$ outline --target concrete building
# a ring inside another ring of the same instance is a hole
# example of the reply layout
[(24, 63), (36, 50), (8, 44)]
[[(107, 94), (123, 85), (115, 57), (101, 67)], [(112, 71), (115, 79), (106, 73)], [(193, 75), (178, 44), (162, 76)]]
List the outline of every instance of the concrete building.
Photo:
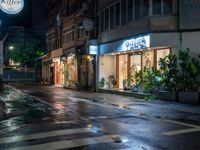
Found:
[(56, 0), (57, 1), (48, 0), (47, 4), (49, 14), (48, 21), (48, 31), (46, 36), (47, 42), (48, 52), (47, 56), (43, 58), (43, 76), (43, 81), (51, 82), (56, 85), (63, 86), (70, 88), (75, 88), (80, 87), (84, 89), (88, 89), (95, 85), (95, 63), (96, 58), (94, 54), (91, 50), (91, 46), (96, 46), (96, 50), (97, 48), (96, 31), (94, 27), (95, 21), (95, 15), (96, 5), (95, 1), (83, 0), (64, 0), (66, 1)]
[(98, 38), (99, 44), (99, 81), (105, 79), (108, 83), (104, 88), (110, 88), (109, 83), (110, 78), (114, 77), (117, 82), (116, 87), (118, 89), (123, 89), (123, 82), (138, 71), (153, 67), (159, 69), (159, 59), (164, 57), (170, 53), (176, 52), (180, 49), (190, 48), (193, 55), (200, 55), (199, 46), (200, 48), (199, 40), (196, 38), (200, 36), (200, 20), (198, 16), (200, 12), (200, 2), (192, 0), (179, 1), (177, 0), (101, 0), (98, 5), (99, 25), (99, 34)]

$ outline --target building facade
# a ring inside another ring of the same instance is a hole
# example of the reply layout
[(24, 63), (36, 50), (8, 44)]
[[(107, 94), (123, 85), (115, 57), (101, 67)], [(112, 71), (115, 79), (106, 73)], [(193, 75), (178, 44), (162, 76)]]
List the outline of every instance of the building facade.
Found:
[[(111, 77), (114, 77), (117, 82), (115, 87), (122, 90), (124, 86), (124, 80), (128, 80), (130, 76), (134, 76), (137, 71), (142, 71), (146, 68), (153, 68), (159, 69), (159, 59), (164, 57), (181, 49), (190, 48), (193, 55), (200, 54), (198, 47), (199, 47), (198, 40), (195, 38), (200, 35), (199, 28), (200, 30), (198, 15), (200, 3), (195, 5), (190, 1), (166, 0), (101, 0), (99, 3), (98, 16), (99, 14), (99, 34), (98, 38), (99, 42), (99, 82), (103, 79), (108, 83), (104, 88), (110, 88), (109, 83)], [(193, 21), (189, 16), (185, 18), (184, 16), (189, 15), (191, 16), (191, 12), (195, 13), (196, 19), (193, 15)], [(187, 10), (192, 11), (187, 13)]]
[(192, 55), (199, 55), (199, 42), (197, 38), (200, 36), (200, 20), (198, 15), (200, 12), (200, 2), (192, 0), (186, 0), (182, 1), (176, 0), (92, 0), (49, 0), (48, 4), (49, 12), (48, 23), (49, 25), (46, 37), (47, 41), (48, 53), (43, 59), (43, 80), (54, 84), (72, 88), (81, 86), (84, 90), (90, 87), (98, 87), (99, 82), (104, 81), (105, 85), (104, 88), (113, 88), (110, 83), (114, 80), (116, 81), (115, 88), (120, 89), (124, 89), (124, 81), (135, 75), (137, 71), (142, 71), (146, 68), (149, 69), (154, 68), (159, 69), (159, 59), (166, 57), (169, 53), (174, 53), (181, 49), (190, 48)]
[(53, 84), (63, 86), (69, 88), (75, 88), (79, 87), (85, 89), (92, 88), (95, 84), (95, 65), (96, 56), (90, 53), (90, 47), (94, 43), (97, 45), (95, 41), (96, 35), (96, 31), (94, 28), (95, 21), (94, 23), (95, 11), (96, 4), (94, 1), (84, 0), (73, 0), (57, 1), (59, 0), (54, 1), (50, 0), (51, 1), (47, 2), (49, 10), (49, 18), (48, 16), (49, 25), (47, 35), (47, 39), (48, 55), (43, 58), (43, 75), (44, 80), (53, 83)]

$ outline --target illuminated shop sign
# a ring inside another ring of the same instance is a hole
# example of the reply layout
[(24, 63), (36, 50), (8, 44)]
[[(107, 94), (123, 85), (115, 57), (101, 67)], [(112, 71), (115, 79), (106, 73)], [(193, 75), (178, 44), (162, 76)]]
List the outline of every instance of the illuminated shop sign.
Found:
[(8, 14), (17, 14), (22, 11), (22, 10), (24, 6), (24, 0), (0, 0), (0, 9), (4, 12)]
[(98, 46), (89, 46), (89, 54), (92, 55), (97, 55), (98, 53)]
[(148, 35), (144, 36), (142, 36), (135, 38), (124, 41), (123, 46), (123, 50), (133, 50), (142, 49), (149, 48), (150, 46), (150, 36)]

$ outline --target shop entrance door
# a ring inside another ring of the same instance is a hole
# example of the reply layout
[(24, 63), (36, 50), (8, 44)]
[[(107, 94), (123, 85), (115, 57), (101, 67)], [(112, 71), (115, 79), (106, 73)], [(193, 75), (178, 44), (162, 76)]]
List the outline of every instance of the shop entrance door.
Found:
[(119, 57), (118, 62), (119, 60), (118, 65), (118, 85), (120, 89), (121, 89), (125, 88), (123, 86), (123, 81), (128, 79), (128, 54), (124, 55), (119, 55)]
[(59, 64), (57, 63), (55, 63), (55, 84), (59, 84)]
[(83, 89), (88, 90), (95, 86), (94, 81), (94, 57), (92, 56), (84, 58), (83, 59), (81, 66), (81, 83), (83, 87)]

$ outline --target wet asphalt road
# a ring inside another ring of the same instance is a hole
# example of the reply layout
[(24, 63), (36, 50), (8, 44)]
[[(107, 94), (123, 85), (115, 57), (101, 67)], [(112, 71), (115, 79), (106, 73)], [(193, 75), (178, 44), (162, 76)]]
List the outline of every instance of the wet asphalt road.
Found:
[[(186, 105), (156, 101), (152, 101), (148, 102), (132, 98), (106, 94), (82, 92), (78, 92), (55, 87), (24, 85), (13, 85), (17, 90), (9, 90), (8, 88), (2, 97), (8, 102), (9, 106), (7, 111), (14, 112), (20, 112), (22, 113), (0, 122), (0, 150), (10, 149), (11, 150), (21, 150), (25, 149), (29, 150), (54, 149), (95, 150), (180, 150), (196, 150), (200, 149), (200, 106)], [(16, 102), (11, 102), (14, 98)], [(25, 95), (20, 92), (26, 93)]]

